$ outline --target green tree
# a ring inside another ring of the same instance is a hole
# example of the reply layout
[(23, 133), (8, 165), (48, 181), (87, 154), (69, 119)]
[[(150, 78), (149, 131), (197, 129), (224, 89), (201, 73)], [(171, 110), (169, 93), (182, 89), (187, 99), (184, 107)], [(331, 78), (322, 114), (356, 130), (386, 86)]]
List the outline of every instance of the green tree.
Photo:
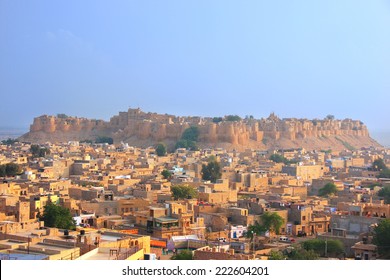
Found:
[(376, 171), (388, 170), (388, 168), (384, 162), (382, 158), (378, 158), (380, 159), (376, 159), (372, 164), (372, 168), (375, 172)]
[(336, 185), (332, 183), (327, 183), (323, 188), (319, 189), (318, 194), (318, 195), (323, 197), (337, 194), (338, 191)]
[(185, 140), (197, 142), (198, 141), (199, 133), (199, 128), (195, 126), (190, 126), (192, 127), (187, 128), (183, 133), (181, 137), (182, 140)]
[(1, 141), (2, 144), (7, 145), (11, 145), (19, 141), (16, 139), (7, 138), (9, 139)]
[(5, 171), (7, 176), (14, 176), (20, 174), (22, 172), (22, 168), (17, 164), (13, 163), (7, 163), (5, 166)]
[(297, 248), (288, 253), (287, 252), (288, 259), (291, 260), (317, 260), (319, 259), (319, 255), (315, 252), (312, 250), (306, 250), (302, 248)]
[(257, 237), (258, 236), (263, 235), (267, 230), (265, 226), (257, 221), (255, 221), (254, 224), (249, 225), (245, 234), (246, 237), (251, 239), (251, 242), (256, 234)]
[(177, 142), (175, 146), (175, 149), (182, 148), (184, 148), (195, 151), (199, 149), (197, 145), (197, 143), (199, 135), (199, 128), (195, 126), (191, 126), (184, 131), (181, 137)]
[(274, 232), (279, 235), (280, 229), (284, 223), (284, 219), (278, 214), (275, 212), (265, 212), (264, 214), (260, 216), (260, 222), (256, 221), (253, 225), (249, 225), (246, 234), (247, 237), (251, 238), (252, 241), (254, 234), (259, 235), (261, 235), (268, 231), (273, 232)]
[(114, 140), (113, 142), (113, 138), (105, 136), (100, 136), (98, 137), (97, 137), (95, 142), (97, 143), (101, 143), (102, 144), (106, 143), (110, 145), (113, 144)]
[(325, 119), (330, 120), (334, 120), (335, 118), (335, 116), (331, 114), (328, 114)]
[(191, 251), (189, 250), (184, 250), (180, 251), (180, 252), (176, 254), (171, 257), (171, 260), (193, 260), (193, 255)]
[(270, 256), (269, 254), (268, 260), (285, 260), (287, 258), (282, 252), (278, 251), (271, 251)]
[(172, 176), (171, 172), (166, 169), (165, 169), (161, 172), (161, 176), (162, 175), (164, 179), (170, 179)]
[(181, 140), (183, 139), (179, 140), (178, 140), (175, 145), (175, 149), (182, 148), (188, 148), (188, 141), (186, 140)]
[(384, 198), (386, 204), (390, 204), (390, 186), (386, 186), (384, 187), (378, 192), (378, 196)]
[(285, 157), (279, 154), (272, 154), (269, 159), (274, 162), (279, 163), (287, 163), (288, 161)]
[(6, 163), (8, 164), (0, 165), (0, 177), (12, 177), (21, 174), (23, 170), (22, 169), (20, 165), (13, 163)]
[(199, 147), (198, 147), (196, 142), (194, 141), (187, 140), (187, 149), (194, 151), (198, 151), (199, 149)]
[(50, 154), (50, 149), (46, 147), (41, 147), (41, 146), (36, 144), (32, 144), (30, 147), (30, 152), (32, 153), (32, 157), (35, 158), (41, 157), (45, 157)]
[(262, 222), (262, 223), (267, 230), (274, 232), (277, 234), (279, 234), (281, 228), (284, 222), (284, 220), (280, 215), (275, 212), (265, 212), (260, 218)]
[(329, 255), (336, 256), (336, 257), (342, 254), (344, 254), (344, 247), (341, 241), (337, 240), (331, 240), (311, 239), (313, 240), (308, 240), (303, 242), (301, 247), (308, 251), (312, 250), (316, 253), (321, 256)]
[(165, 156), (167, 152), (167, 150), (165, 144), (161, 143), (157, 144), (157, 145), (155, 149), (157, 154), (157, 155), (161, 157), (161, 156)]
[(39, 215), (40, 220), (44, 221), (45, 226), (49, 227), (53, 227), (63, 229), (72, 229), (72, 230), (76, 228), (76, 225), (69, 210), (69, 209), (60, 206), (53, 203), (48, 203), (44, 208), (43, 215)]
[(214, 159), (211, 160), (210, 159), (207, 165), (204, 164), (203, 163), (201, 172), (203, 181), (204, 180), (209, 180), (214, 183), (215, 183), (218, 178), (219, 180), (222, 176), (221, 167), (219, 163)]
[(373, 243), (378, 246), (378, 252), (381, 257), (382, 258), (386, 259), (390, 259), (390, 219), (388, 218), (380, 221), (376, 227), (374, 228), (374, 232)]
[(389, 169), (385, 169), (385, 170), (380, 171), (380, 173), (378, 177), (381, 178), (390, 178), (390, 171)]
[(212, 122), (217, 123), (224, 121), (223, 120), (223, 118), (221, 117), (214, 117), (212, 120)]
[(30, 147), (30, 151), (32, 154), (33, 158), (35, 158), (39, 156), (39, 154), (40, 146), (35, 144), (32, 144)]
[(188, 149), (194, 151), (200, 150), (199, 149), (197, 145), (196, 142), (190, 140), (186, 140), (182, 139), (177, 142), (176, 141), (175, 149), (182, 148)]
[(225, 115), (225, 120), (228, 121), (241, 121), (242, 119), (240, 116), (236, 115), (227, 115), (226, 117)]
[(196, 189), (190, 186), (184, 185), (176, 185), (171, 187), (171, 191), (172, 195), (174, 198), (174, 200), (184, 199), (191, 198), (196, 198), (198, 195), (198, 193)]

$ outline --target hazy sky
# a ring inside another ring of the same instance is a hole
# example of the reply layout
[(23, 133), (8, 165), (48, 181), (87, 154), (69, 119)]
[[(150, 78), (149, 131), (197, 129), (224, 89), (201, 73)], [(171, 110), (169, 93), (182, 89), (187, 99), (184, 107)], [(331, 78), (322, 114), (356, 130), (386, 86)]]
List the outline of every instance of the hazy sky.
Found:
[(372, 130), (387, 130), (390, 117), (389, 109), (390, 79), (390, 1), (381, 0), (265, 1), (214, 1), (210, 0), (178, 1), (130, 1), (37, 1), (0, 0), (0, 126), (28, 127), (34, 117), (44, 114), (64, 113), (73, 116), (106, 119), (131, 107), (139, 107), (144, 111), (182, 115), (221, 116), (229, 114), (252, 115), (257, 118), (266, 117), (273, 111), (280, 117), (321, 118), (331, 113), (337, 118), (361, 119)]

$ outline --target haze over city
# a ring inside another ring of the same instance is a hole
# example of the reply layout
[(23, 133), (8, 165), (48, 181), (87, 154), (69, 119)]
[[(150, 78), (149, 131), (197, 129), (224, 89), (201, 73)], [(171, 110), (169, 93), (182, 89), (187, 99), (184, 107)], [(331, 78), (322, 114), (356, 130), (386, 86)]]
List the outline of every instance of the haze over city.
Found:
[(1, 94), (0, 127), (28, 129), (34, 117), (46, 114), (64, 113), (73, 116), (106, 119), (131, 107), (139, 107), (145, 111), (189, 116), (223, 116), (229, 114), (252, 115), (256, 118), (267, 117), (272, 111), (282, 118), (323, 118), (330, 113), (338, 119), (350, 118), (361, 120), (367, 125), (373, 137), (385, 145), (389, 145), (387, 102), (390, 83), (388, 78), (390, 73), (390, 38), (387, 33), (390, 28), (390, 5), (388, 1), (352, 1), (274, 1), (270, 2), (262, 1), (185, 1), (118, 1), (108, 4), (103, 1), (67, 1), (63, 3), (48, 1), (0, 1), (0, 90)]
[[(192, 0), (104, 1), (0, 0), (0, 245), (1, 279), (42, 278), (42, 271), (67, 279), (76, 273), (81, 278), (138, 279), (150, 276), (168, 280), (220, 276), (243, 279), (263, 276), (293, 280), (309, 275), (316, 280), (335, 278), (374, 278), (385, 274), (384, 260), (390, 260), (390, 132), (388, 106), (390, 87), (390, 1), (336, 0), (246, 0)], [(24, 260), (22, 270), (17, 260)]]

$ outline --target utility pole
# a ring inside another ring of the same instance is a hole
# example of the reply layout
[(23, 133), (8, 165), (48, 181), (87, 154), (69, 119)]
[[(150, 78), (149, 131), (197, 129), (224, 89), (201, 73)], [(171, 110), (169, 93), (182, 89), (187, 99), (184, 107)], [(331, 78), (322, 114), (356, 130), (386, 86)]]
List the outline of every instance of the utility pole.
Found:
[(28, 243), (27, 252), (29, 255), (30, 249), (30, 236), (28, 236)]
[(325, 241), (325, 257), (327, 257), (327, 238)]
[(253, 254), (255, 251), (255, 241), (256, 233), (252, 231), (253, 245)]
[(220, 239), (221, 233), (219, 230), (218, 246), (218, 251), (220, 251), (220, 245), (221, 247), (220, 243), (221, 239), (220, 241), (221, 237)]

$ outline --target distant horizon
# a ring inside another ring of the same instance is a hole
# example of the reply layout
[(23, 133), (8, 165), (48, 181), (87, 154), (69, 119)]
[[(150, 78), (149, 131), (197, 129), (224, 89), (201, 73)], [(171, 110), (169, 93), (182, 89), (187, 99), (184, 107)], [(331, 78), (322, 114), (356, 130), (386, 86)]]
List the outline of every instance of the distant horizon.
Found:
[(38, 0), (31, 1), (0, 1), (0, 85), (1, 91), (0, 126), (15, 127), (28, 127), (34, 118), (44, 114), (53, 115), (60, 113), (92, 119), (108, 120), (124, 107), (139, 107), (148, 112), (168, 112), (182, 116), (195, 116), (252, 115), (257, 119), (275, 112), (280, 118), (293, 118), (321, 119), (330, 113), (337, 119), (361, 120), (371, 132), (390, 130), (388, 123), (388, 106), (390, 87), (390, 1), (323, 0), (269, 1), (248, 0), (244, 2), (227, 0), (165, 1), (129, 1), (121, 0), (113, 2), (69, 0), (65, 2)]
[[(390, 129), (386, 130), (387, 129), (380, 129), (372, 130), (368, 125), (367, 127), (371, 138), (372, 138), (378, 142), (378, 143), (387, 148), (390, 148)], [(30, 124), (26, 126), (27, 125), (21, 126), (0, 126), (0, 140), (5, 140), (4, 136), (3, 138), (4, 133), (8, 133), (20, 136), (28, 132), (29, 132), (30, 126), (33, 122), (33, 118)], [(165, 114), (172, 115), (182, 117), (191, 117), (189, 114), (185, 116), (172, 113), (168, 112), (164, 113), (159, 112), (145, 111), (139, 108), (142, 112), (149, 113)], [(58, 114), (65, 114), (70, 117), (87, 118), (83, 116), (71, 116), (63, 112), (62, 113), (52, 114), (44, 114), (39, 116), (47, 115), (51, 116), (55, 116)], [(223, 117), (230, 114), (221, 115), (217, 116), (207, 116), (198, 114), (193, 116), (194, 118), (195, 116), (208, 118), (213, 117)], [(292, 118), (296, 118), (292, 116), (288, 117), (284, 117), (280, 116), (277, 112), (272, 112), (269, 114), (273, 113), (277, 116), (282, 119)], [(237, 115), (243, 118), (246, 116), (250, 116), (252, 114), (248, 114), (244, 116), (236, 114), (232, 115)], [(105, 121), (109, 121), (109, 119), (95, 118), (96, 119)], [(269, 115), (258, 118), (254, 118), (256, 119), (267, 118)], [(124, 111), (118, 111), (118, 113), (111, 116), (112, 117)], [(314, 120), (308, 118), (297, 118), (298, 119), (303, 119)], [(335, 120), (343, 120), (339, 119), (335, 116)], [(326, 116), (322, 118), (315, 118), (318, 119), (324, 119)], [(350, 117), (345, 119), (351, 119)]]

